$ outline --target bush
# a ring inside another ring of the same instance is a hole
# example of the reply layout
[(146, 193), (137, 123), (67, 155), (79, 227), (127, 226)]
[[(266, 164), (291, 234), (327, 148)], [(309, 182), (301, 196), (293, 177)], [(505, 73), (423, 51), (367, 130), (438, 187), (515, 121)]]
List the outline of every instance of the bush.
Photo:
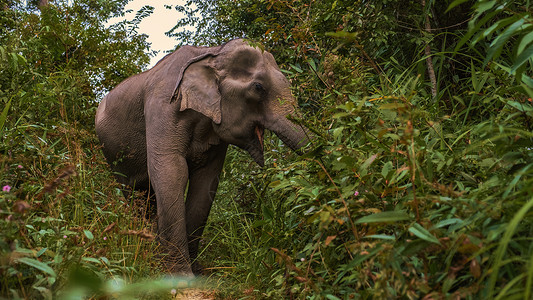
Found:
[[(522, 54), (510, 54), (504, 43), (484, 42), (482, 30), (474, 44), (465, 43), (481, 29), (476, 24), (487, 10), (495, 11), (481, 21), (499, 39), (511, 43), (510, 48), (527, 52), (529, 26), (509, 28), (513, 22), (527, 22), (528, 8), (502, 1), (503, 10), (491, 1), (477, 3), (471, 27), (460, 26), (436, 33), (391, 31), (377, 28), (369, 33), (357, 26), (358, 15), (373, 11), (363, 22), (371, 24), (383, 16), (385, 22), (402, 24), (405, 15), (395, 15), (386, 9), (374, 11), (380, 4), (356, 9), (340, 1), (315, 3), (300, 1), (269, 1), (268, 9), (260, 9), (262, 1), (247, 4), (247, 13), (258, 17), (244, 31), (270, 45), (291, 81), (305, 113), (305, 122), (319, 137), (314, 142), (314, 150), (300, 158), (286, 157), (285, 150), (271, 150), (265, 172), (252, 171), (235, 152), (226, 163), (226, 176), (209, 226), (205, 253), (211, 253), (216, 276), (236, 281), (241, 288), (222, 290), (224, 295), (243, 294), (261, 298), (305, 298), (316, 299), (457, 297), (462, 298), (527, 297), (531, 296), (531, 214), (532, 152), (531, 116), (532, 106), (527, 77), (512, 72), (512, 68), (531, 74), (529, 62), (518, 59)], [(429, 15), (431, 27), (444, 15), (435, 15), (437, 6), (422, 7), (408, 3)], [(469, 6), (457, 0), (452, 6), (466, 19)], [(337, 20), (338, 27), (319, 27), (325, 18)], [(437, 86), (425, 72), (428, 64), (433, 66)], [(426, 18), (414, 18), (413, 24), (425, 29)], [(224, 19), (219, 23), (205, 25), (233, 29)], [(398, 13), (405, 11), (394, 2), (389, 8)], [(231, 11), (231, 2), (221, 2), (220, 6)], [(274, 137), (272, 149), (283, 148)], [(490, 17), (501, 27), (491, 28)], [(235, 5), (233, 15), (244, 11)], [(426, 44), (433, 60), (428, 62)], [(387, 35), (381, 44), (375, 38)], [(237, 18), (230, 22), (243, 25)]]
[[(212, 1), (196, 0), (174, 7), (188, 14), (171, 33), (186, 43), (217, 44), (231, 38), (245, 36), (268, 46), (291, 82), (304, 115), (298, 121), (309, 127), (316, 137), (309, 152), (297, 158), (274, 135), (265, 142), (267, 168), (260, 170), (243, 151), (230, 147), (212, 215), (206, 228), (200, 260), (208, 262), (209, 278), (219, 297), (339, 299), (440, 298), (532, 298), (532, 235), (533, 137), (531, 10), (525, 1), (385, 1), (379, 2), (278, 0)], [(0, 296), (9, 298), (98, 297), (166, 297), (170, 288), (192, 284), (175, 278), (157, 280), (157, 247), (149, 233), (152, 223), (145, 219), (146, 194), (124, 199), (104, 162), (91, 126), (98, 98), (121, 80), (140, 70), (147, 61), (145, 37), (131, 35), (151, 8), (140, 10), (135, 21), (104, 29), (103, 21), (123, 10), (123, 0), (95, 8), (91, 1), (37, 7), (8, 0), (0, 12), (1, 27), (0, 101), (5, 104), (0, 115), (1, 157), (0, 228)], [(179, 25), (198, 25), (196, 33), (177, 31)], [(147, 276), (150, 280), (128, 285)]]

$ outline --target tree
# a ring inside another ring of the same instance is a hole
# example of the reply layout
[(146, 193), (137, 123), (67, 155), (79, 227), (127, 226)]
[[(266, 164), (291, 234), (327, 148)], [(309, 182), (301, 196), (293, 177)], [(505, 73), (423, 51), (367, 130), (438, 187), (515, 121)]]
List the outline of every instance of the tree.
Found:
[(25, 7), (21, 1), (10, 1), (2, 11), (3, 17), (2, 22), (8, 26), (0, 35), (3, 65), (0, 82), (0, 101), (6, 103), (11, 100), (13, 114), (9, 114), (8, 123), (20, 118), (32, 118), (38, 114), (45, 116), (48, 121), (58, 117), (64, 120), (76, 120), (88, 125), (92, 123), (92, 114), (96, 100), (105, 92), (129, 76), (142, 70), (148, 61), (146, 36), (131, 33), (137, 24), (125, 21), (106, 29), (105, 22), (111, 17), (121, 13), (126, 1), (105, 2), (102, 7), (98, 7), (95, 1), (57, 1), (30, 3)]

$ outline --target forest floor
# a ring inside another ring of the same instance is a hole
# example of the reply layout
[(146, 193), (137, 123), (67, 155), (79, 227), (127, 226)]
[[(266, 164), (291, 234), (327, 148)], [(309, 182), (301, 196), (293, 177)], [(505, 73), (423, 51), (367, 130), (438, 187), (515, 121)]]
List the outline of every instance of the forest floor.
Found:
[(216, 291), (209, 290), (205, 290), (194, 288), (190, 288), (192, 289), (187, 289), (179, 291), (176, 296), (175, 299), (180, 300), (211, 300), (215, 299), (214, 295)]

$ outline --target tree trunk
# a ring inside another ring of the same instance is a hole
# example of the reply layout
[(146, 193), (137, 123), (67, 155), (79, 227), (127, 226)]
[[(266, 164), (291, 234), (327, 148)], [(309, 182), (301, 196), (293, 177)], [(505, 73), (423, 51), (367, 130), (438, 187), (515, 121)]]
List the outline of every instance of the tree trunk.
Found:
[[(433, 64), (431, 54), (431, 49), (429, 43), (425, 46), (424, 52), (426, 57), (426, 62), (428, 73), (430, 79), (431, 85), (431, 91), (433, 99), (435, 102), (437, 95), (437, 83)], [(425, 28), (426, 32), (431, 33), (431, 28), (429, 15), (425, 12)], [(425, 10), (426, 12), (426, 2), (425, 0), (421, 0), (424, 12)]]

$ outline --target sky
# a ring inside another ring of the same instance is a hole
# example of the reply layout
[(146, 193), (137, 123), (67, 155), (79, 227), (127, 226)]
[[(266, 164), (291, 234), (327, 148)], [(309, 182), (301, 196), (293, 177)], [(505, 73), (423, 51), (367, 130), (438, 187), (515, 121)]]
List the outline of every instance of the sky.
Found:
[[(169, 50), (173, 50), (177, 44), (177, 41), (172, 38), (166, 36), (164, 33), (170, 30), (183, 15), (174, 9), (165, 9), (164, 4), (173, 6), (178, 5), (183, 5), (187, 0), (133, 0), (126, 5), (125, 10), (132, 10), (131, 13), (126, 14), (125, 19), (132, 20), (135, 16), (136, 12), (146, 5), (154, 6), (154, 12), (148, 17), (142, 20), (142, 21), (139, 25), (139, 33), (143, 33), (148, 35), (148, 40), (151, 44), (152, 50), (159, 50), (159, 54), (155, 57), (152, 56), (149, 68), (153, 66), (168, 53), (163, 52)], [(124, 19), (122, 18), (117, 18), (117, 21)], [(109, 21), (113, 24), (113, 19)]]

